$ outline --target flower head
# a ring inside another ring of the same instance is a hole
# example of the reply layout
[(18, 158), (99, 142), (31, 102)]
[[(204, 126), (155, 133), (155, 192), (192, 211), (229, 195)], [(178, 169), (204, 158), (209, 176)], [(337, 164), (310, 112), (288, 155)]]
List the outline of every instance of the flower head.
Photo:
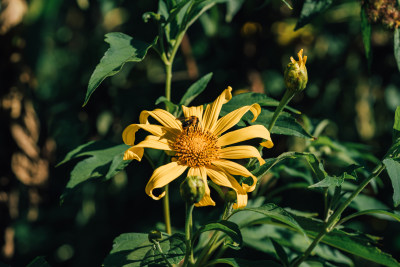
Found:
[(307, 70), (305, 65), (307, 60), (307, 56), (303, 56), (303, 49), (301, 49), (298, 54), (299, 59), (297, 62), (292, 56), (290, 59), (291, 61), (287, 66), (284, 73), (284, 78), (285, 84), (287, 89), (292, 91), (295, 92), (299, 92), (305, 89), (306, 85), (308, 81), (308, 77)]
[[(183, 112), (186, 119), (183, 123), (167, 111), (160, 109), (149, 111), (142, 111), (139, 118), (140, 124), (131, 124), (124, 131), (122, 136), (125, 143), (132, 146), (124, 154), (124, 160), (132, 159), (141, 160), (144, 152), (144, 148), (150, 148), (164, 150), (167, 154), (172, 156), (172, 161), (156, 169), (153, 173), (145, 189), (146, 194), (157, 200), (164, 196), (165, 192), (155, 197), (153, 190), (167, 185), (186, 171), (188, 176), (197, 176), (202, 178), (205, 186), (205, 194), (196, 206), (216, 205), (210, 195), (210, 190), (207, 184), (207, 176), (216, 184), (233, 189), (237, 195), (237, 202), (233, 208), (245, 207), (247, 203), (247, 193), (254, 190), (257, 180), (245, 167), (229, 159), (257, 158), (262, 165), (264, 161), (256, 148), (248, 145), (231, 145), (254, 138), (261, 138), (265, 140), (261, 145), (268, 148), (273, 146), (269, 132), (263, 125), (253, 125), (226, 133), (224, 133), (238, 123), (243, 115), (249, 111), (253, 113), (253, 123), (261, 112), (261, 107), (257, 104), (245, 106), (233, 111), (221, 118), (218, 118), (223, 104), (227, 103), (232, 97), (232, 88), (228, 87), (212, 104), (208, 105), (204, 111), (203, 106), (191, 107), (182, 106)], [(140, 128), (151, 133), (141, 142), (135, 145), (135, 134)], [(254, 182), (250, 185), (244, 183), (240, 185), (232, 175), (239, 175), (252, 178)], [(150, 124), (148, 120), (149, 115), (162, 125)]]

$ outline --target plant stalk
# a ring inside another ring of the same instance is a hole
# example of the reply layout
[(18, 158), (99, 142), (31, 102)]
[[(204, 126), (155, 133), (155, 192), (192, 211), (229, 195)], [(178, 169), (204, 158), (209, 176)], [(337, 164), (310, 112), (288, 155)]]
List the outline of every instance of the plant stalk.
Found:
[(348, 198), (345, 202), (342, 203), (339, 207), (331, 216), (325, 224), (324, 227), (300, 258), (299, 258), (290, 266), (296, 267), (300, 265), (300, 264), (307, 259), (313, 250), (323, 238), (326, 234), (333, 230), (342, 213), (349, 205), (360, 192), (368, 185), (370, 181), (378, 176), (385, 168), (384, 164), (382, 164), (376, 168), (370, 176), (366, 178)]
[(186, 252), (183, 266), (192, 266), (194, 263), (193, 253), (192, 246), (192, 230), (193, 222), (192, 215), (194, 207), (194, 204), (192, 204), (186, 203), (186, 215), (185, 230)]

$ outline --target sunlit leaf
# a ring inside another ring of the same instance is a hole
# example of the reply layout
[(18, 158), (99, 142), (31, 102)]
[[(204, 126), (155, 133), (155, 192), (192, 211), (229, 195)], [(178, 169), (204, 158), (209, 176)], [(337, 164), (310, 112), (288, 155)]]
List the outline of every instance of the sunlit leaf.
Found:
[(306, 0), (303, 5), (301, 12), (300, 17), (296, 25), (295, 30), (299, 29), (306, 25), (307, 24), (317, 16), (324, 11), (329, 8), (332, 3), (332, 0)]
[(337, 176), (327, 176), (322, 180), (319, 182), (309, 186), (309, 188), (322, 187), (329, 187), (334, 186), (338, 187), (342, 185), (345, 180), (346, 179), (350, 179), (354, 180), (357, 179), (353, 176), (346, 173), (341, 174), (343, 175)]
[[(140, 233), (125, 233), (116, 238), (114, 241), (113, 247), (110, 253), (104, 261), (103, 265), (106, 267), (122, 266), (129, 267), (134, 267), (156, 265), (167, 266), (162, 256), (156, 248), (155, 245), (148, 240), (148, 234)], [(168, 261), (173, 264), (177, 264), (184, 258), (185, 252), (185, 240), (183, 234), (175, 234), (159, 242), (163, 252)]]
[(88, 100), (95, 90), (105, 78), (112, 76), (120, 72), (124, 64), (128, 62), (139, 62), (143, 60), (147, 53), (148, 49), (152, 47), (157, 40), (157, 38), (150, 44), (135, 39), (125, 34), (117, 32), (105, 34), (105, 42), (110, 43), (110, 48), (106, 52), (100, 62), (96, 67), (91, 77), (89, 82), (85, 99), (83, 106), (87, 104)]
[(213, 74), (212, 73), (208, 73), (193, 84), (190, 86), (181, 99), (178, 105), (182, 105), (187, 106), (202, 92), (203, 92), (211, 79)]
[(394, 206), (397, 207), (400, 203), (400, 163), (392, 159), (388, 158), (386, 158), (383, 162), (386, 167), (389, 176), (391, 181), (394, 192), (393, 193), (393, 198)]

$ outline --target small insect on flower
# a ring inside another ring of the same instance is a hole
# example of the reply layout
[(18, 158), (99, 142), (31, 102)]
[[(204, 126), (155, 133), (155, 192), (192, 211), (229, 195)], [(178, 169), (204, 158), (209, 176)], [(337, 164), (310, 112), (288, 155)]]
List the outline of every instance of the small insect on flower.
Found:
[(191, 116), (187, 117), (181, 117), (176, 119), (180, 121), (181, 121), (183, 130), (184, 129), (186, 129), (192, 126), (196, 129), (199, 124), (199, 118), (195, 116)]

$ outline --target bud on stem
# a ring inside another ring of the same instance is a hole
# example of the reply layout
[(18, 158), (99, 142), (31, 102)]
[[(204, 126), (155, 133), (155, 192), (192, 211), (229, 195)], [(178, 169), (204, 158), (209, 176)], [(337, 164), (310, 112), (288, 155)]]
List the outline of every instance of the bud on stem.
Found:
[(299, 59), (297, 62), (292, 56), (290, 59), (291, 61), (287, 66), (284, 73), (284, 81), (287, 89), (294, 93), (300, 92), (300, 91), (304, 90), (308, 81), (308, 77), (307, 70), (305, 65), (307, 60), (307, 56), (303, 56), (303, 49), (301, 49), (298, 54)]
[(187, 203), (192, 204), (199, 202), (203, 197), (205, 193), (205, 186), (202, 178), (198, 176), (189, 176), (181, 183), (180, 188), (180, 193), (182, 197)]

